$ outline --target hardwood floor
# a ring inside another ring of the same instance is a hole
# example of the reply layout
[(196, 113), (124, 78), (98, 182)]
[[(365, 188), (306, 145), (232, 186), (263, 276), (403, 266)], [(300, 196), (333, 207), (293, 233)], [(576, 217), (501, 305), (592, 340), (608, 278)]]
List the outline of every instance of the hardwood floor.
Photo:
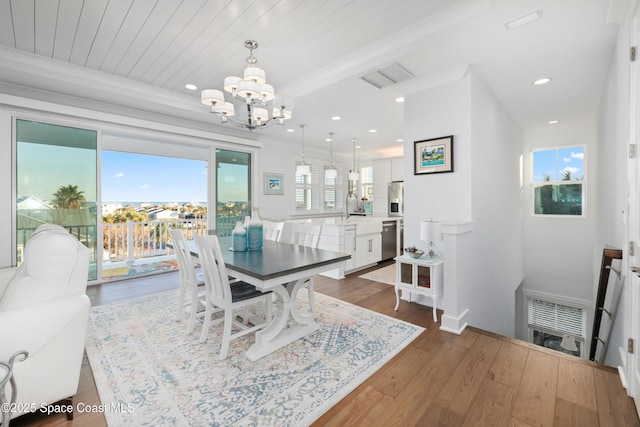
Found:
[[(402, 301), (398, 310), (394, 312), (395, 299), (393, 286), (358, 278), (362, 271), (338, 281), (317, 275), (314, 284), (315, 290), (386, 315), (426, 327), (426, 331), (393, 359), (317, 420), (314, 426), (578, 426), (640, 426), (633, 402), (625, 393), (615, 369), (516, 340), (470, 327), (459, 336), (441, 331), (433, 322), (431, 308)], [(90, 287), (88, 293), (93, 305), (109, 303), (170, 289), (178, 289), (178, 273), (167, 274)], [(11, 422), (11, 426), (105, 426), (105, 418), (100, 414), (76, 413), (74, 420), (67, 422), (64, 414), (45, 416), (36, 414), (19, 417)], [(94, 405), (100, 404), (89, 364), (85, 355), (78, 392), (73, 402)]]

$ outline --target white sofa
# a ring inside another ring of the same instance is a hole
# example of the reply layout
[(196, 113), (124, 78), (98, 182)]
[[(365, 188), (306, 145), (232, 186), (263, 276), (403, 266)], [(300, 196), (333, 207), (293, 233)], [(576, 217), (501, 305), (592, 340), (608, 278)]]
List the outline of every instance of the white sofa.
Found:
[[(59, 401), (71, 398), (77, 392), (87, 330), (90, 305), (86, 292), (89, 262), (89, 250), (61, 226), (47, 224), (38, 227), (28, 241), (24, 251), (24, 261), (20, 267), (0, 269), (0, 361), (7, 362), (15, 352), (26, 350), (28, 355), (27, 359), (18, 358), (14, 365), (14, 376), (17, 387), (16, 409), (25, 409), (11, 414), (11, 418)], [(7, 384), (5, 391), (7, 397), (11, 396), (11, 385)], [(67, 418), (73, 417), (73, 413), (67, 413)]]

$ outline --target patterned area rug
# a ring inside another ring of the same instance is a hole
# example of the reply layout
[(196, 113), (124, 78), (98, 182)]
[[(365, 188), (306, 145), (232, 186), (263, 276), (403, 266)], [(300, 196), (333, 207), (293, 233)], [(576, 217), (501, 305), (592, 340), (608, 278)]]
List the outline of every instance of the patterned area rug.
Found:
[(218, 360), (221, 326), (213, 326), (204, 345), (198, 342), (200, 327), (191, 335), (186, 334), (186, 321), (175, 322), (177, 290), (119, 303), (92, 307), (86, 349), (102, 404), (106, 406), (105, 415), (109, 426), (300, 426), (309, 425), (381, 367), (422, 332), (424, 328), (394, 319), (317, 293), (315, 299), (320, 330), (281, 349), (255, 362), (248, 361), (243, 354), (254, 340), (251, 335), (232, 341), (228, 359)]
[(386, 266), (365, 274), (358, 276), (361, 278), (384, 283), (395, 286), (396, 274), (396, 266), (394, 262), (393, 264)]
[(119, 280), (129, 278), (177, 270), (178, 266), (176, 260), (161, 260), (163, 261), (141, 263), (130, 266), (122, 266), (103, 269), (102, 276), (103, 274), (103, 281)]

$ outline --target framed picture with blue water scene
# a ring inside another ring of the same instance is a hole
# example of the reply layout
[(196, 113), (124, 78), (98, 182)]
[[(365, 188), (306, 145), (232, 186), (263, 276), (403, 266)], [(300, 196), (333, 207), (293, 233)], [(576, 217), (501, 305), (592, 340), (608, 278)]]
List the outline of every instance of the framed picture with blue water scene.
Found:
[(284, 194), (283, 189), (283, 178), (284, 178), (283, 174), (273, 173), (264, 173), (264, 195), (280, 195)]
[(414, 142), (414, 175), (449, 172), (453, 172), (453, 135), (433, 139), (423, 140)]

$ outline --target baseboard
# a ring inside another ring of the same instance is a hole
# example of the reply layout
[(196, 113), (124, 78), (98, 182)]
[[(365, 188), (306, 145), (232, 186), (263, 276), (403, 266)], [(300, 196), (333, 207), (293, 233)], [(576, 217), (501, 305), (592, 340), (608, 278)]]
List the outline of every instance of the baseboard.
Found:
[(441, 317), (441, 323), (440, 330), (448, 332), (459, 335), (465, 330), (468, 325), (467, 321), (468, 309), (467, 309), (457, 318), (444, 314)]

